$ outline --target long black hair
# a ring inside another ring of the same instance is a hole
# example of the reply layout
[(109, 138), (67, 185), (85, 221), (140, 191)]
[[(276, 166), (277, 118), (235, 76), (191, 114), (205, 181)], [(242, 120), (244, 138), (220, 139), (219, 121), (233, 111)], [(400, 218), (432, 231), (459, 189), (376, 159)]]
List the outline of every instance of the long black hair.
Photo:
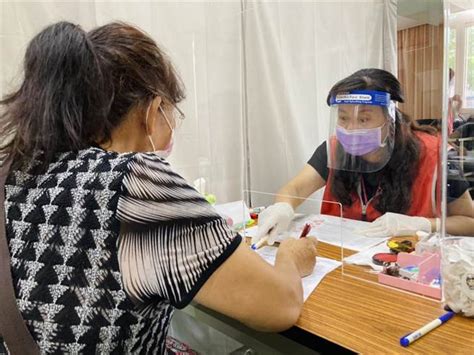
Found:
[(80, 26), (67, 22), (59, 22), (47, 27), (32, 39), (27, 48), (24, 60), (24, 79), (19, 89), (0, 101), (0, 135), (2, 142), (0, 153), (3, 157), (10, 156), (13, 160), (13, 167), (17, 167), (41, 154), (44, 168), (52, 161), (58, 152), (81, 150), (110, 140), (112, 131), (132, 108), (158, 95), (172, 103), (177, 103), (185, 96), (181, 82), (169, 60), (152, 39), (141, 30), (125, 23), (112, 23), (99, 27), (87, 34)]
[[(428, 127), (421, 127), (407, 115), (397, 109), (395, 124), (395, 144), (391, 157), (385, 167), (377, 173), (381, 193), (375, 202), (375, 208), (383, 213), (388, 212), (404, 213), (408, 210), (411, 203), (411, 194), (413, 181), (417, 173), (420, 154), (420, 142), (413, 132), (422, 131), (435, 134), (435, 130)], [(384, 70), (371, 68), (360, 70), (335, 84), (331, 89), (327, 98), (328, 106), (331, 97), (340, 93), (356, 90), (372, 90), (389, 92), (393, 101), (404, 102), (403, 94), (400, 83), (395, 76)], [(341, 170), (334, 170), (331, 175), (331, 193), (344, 205), (351, 205), (355, 198), (353, 194), (357, 189), (361, 177), (360, 173)]]

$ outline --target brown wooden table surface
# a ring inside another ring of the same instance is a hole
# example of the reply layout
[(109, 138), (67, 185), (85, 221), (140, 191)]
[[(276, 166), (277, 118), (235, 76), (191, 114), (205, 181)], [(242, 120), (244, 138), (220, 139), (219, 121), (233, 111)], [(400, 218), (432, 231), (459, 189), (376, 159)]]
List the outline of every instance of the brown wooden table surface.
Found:
[[(445, 313), (440, 302), (398, 291), (353, 277), (358, 276), (376, 281), (376, 276), (365, 271), (363, 267), (353, 266), (346, 266), (343, 274), (340, 267), (326, 276), (304, 304), (303, 310), (296, 326), (308, 332), (359, 353), (370, 354), (405, 353), (430, 354), (474, 354), (474, 320), (457, 315), (452, 319), (418, 340), (405, 349), (399, 345), (400, 337), (417, 329)], [(323, 243), (318, 243), (318, 252), (320, 256), (341, 260), (340, 248)], [(347, 257), (351, 252), (344, 252)]]

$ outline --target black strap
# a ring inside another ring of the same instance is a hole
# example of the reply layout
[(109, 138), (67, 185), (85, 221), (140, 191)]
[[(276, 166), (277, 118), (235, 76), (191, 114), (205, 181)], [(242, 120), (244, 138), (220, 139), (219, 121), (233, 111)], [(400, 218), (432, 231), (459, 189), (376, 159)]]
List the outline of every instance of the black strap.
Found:
[(40, 353), (39, 348), (25, 324), (17, 305), (11, 272), (10, 260), (10, 256), (6, 234), (5, 193), (5, 184), (11, 165), (11, 159), (7, 159), (2, 166), (0, 176), (0, 333), (6, 344), (11, 355), (36, 355)]

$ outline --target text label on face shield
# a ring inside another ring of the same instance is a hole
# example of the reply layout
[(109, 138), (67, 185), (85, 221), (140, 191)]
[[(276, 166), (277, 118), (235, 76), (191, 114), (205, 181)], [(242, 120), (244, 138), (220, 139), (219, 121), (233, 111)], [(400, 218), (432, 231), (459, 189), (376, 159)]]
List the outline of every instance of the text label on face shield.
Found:
[(389, 106), (390, 100), (390, 94), (386, 92), (366, 90), (361, 90), (359, 91), (355, 90), (345, 94), (338, 94), (330, 98), (330, 105), (351, 104), (361, 104), (379, 106)]

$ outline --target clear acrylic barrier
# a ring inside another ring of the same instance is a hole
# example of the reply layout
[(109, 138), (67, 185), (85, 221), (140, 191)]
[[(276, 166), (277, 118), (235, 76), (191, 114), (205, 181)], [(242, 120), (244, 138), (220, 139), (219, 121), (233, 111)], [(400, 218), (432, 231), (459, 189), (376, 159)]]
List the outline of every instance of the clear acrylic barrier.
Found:
[[(188, 69), (183, 71), (188, 89), (188, 100), (183, 104), (187, 119), (177, 137), (177, 154), (171, 157), (173, 164), (190, 182), (197, 181), (196, 187), (206, 195), (215, 195), (218, 205), (243, 198), (249, 208), (271, 205), (278, 196), (261, 190), (274, 191), (288, 181), (301, 167), (320, 143), (326, 138), (327, 110), (325, 99), (329, 88), (338, 80), (358, 69), (365, 67), (381, 67), (380, 57), (368, 54), (378, 52), (371, 42), (349, 49), (365, 53), (365, 56), (350, 55), (345, 45), (347, 31), (342, 26), (339, 32), (325, 38), (332, 42), (332, 46), (319, 46), (318, 51), (310, 49), (317, 41), (296, 41), (289, 35), (276, 44), (274, 40), (275, 28), (301, 27), (314, 29), (315, 33), (321, 30), (314, 22), (314, 15), (322, 16), (320, 10), (350, 14), (349, 7), (342, 7), (331, 4), (301, 4), (299, 8), (285, 4), (252, 4), (239, 5), (232, 11), (223, 6), (209, 5), (206, 10), (224, 11), (220, 16), (206, 17), (205, 21), (196, 21), (197, 27), (184, 33), (189, 51), (184, 51), (181, 57)], [(389, 251), (385, 240), (367, 238), (357, 234), (357, 229), (365, 227), (365, 222), (344, 219), (340, 217), (319, 215), (322, 199), (309, 198), (295, 212), (302, 218), (294, 224), (293, 236), (297, 236), (306, 216), (315, 215), (313, 234), (320, 239), (320, 250), (325, 250), (325, 256), (342, 262), (343, 275), (380, 285), (377, 273), (381, 268), (358, 264), (370, 263), (374, 253)], [(407, 111), (415, 118), (442, 117), (438, 106), (423, 114)], [(411, 93), (414, 84), (407, 79), (402, 84), (409, 96), (408, 103), (413, 106), (417, 96)], [(289, 16), (281, 24), (273, 14), (283, 10), (303, 16)], [(444, 70), (438, 67), (424, 70), (424, 73), (439, 73)], [(403, 68), (409, 60), (399, 62), (399, 72), (410, 72)], [(252, 226), (242, 227), (244, 234), (253, 233)], [(242, 221), (246, 221), (249, 211), (242, 208)], [(313, 30), (301, 34), (310, 39), (313, 35)], [(437, 93), (442, 92), (441, 78), (436, 87)], [(371, 28), (365, 26), (363, 32), (372, 32)], [(242, 186), (249, 188), (240, 196)], [(330, 57), (329, 65), (320, 64)], [(433, 85), (427, 84), (423, 91), (427, 91)], [(436, 154), (442, 157), (440, 146)], [(295, 52), (306, 54), (294, 57)], [(424, 106), (435, 107), (432, 102)], [(192, 12), (198, 17), (201, 12)]]
[[(243, 134), (245, 155), (244, 174), (246, 192), (244, 198), (253, 207), (272, 204), (276, 196), (275, 192), (297, 174), (322, 142), (327, 139), (329, 120), (326, 99), (329, 90), (337, 81), (362, 68), (383, 68), (392, 72), (401, 82), (406, 104), (399, 104), (400, 109), (410, 115), (412, 120), (424, 125), (416, 134), (421, 136), (427, 132), (436, 136), (435, 128), (426, 127), (434, 122), (438, 128), (442, 120), (443, 74), (445, 70), (442, 65), (443, 12), (441, 0), (424, 9), (425, 1), (419, 1), (425, 16), (418, 29), (396, 28), (394, 33), (404, 45), (398, 48), (395, 42), (379, 35), (386, 32), (380, 30), (386, 23), (383, 19), (384, 4), (380, 3), (360, 7), (355, 1), (342, 4), (315, 2), (296, 5), (287, 3), (259, 3), (244, 17), (243, 30), (244, 53), (243, 82), (245, 89), (243, 113)], [(373, 253), (389, 251), (385, 240), (369, 238), (357, 234), (357, 229), (368, 225), (364, 222), (340, 219), (340, 238), (338, 260), (345, 259), (343, 267), (344, 275), (379, 284), (377, 272), (371, 266), (357, 265), (351, 262), (371, 264)], [(432, 205), (433, 217), (441, 218), (442, 148), (441, 142), (428, 153), (434, 158), (430, 167), (437, 165), (430, 182), (413, 186), (408, 174), (399, 176), (388, 184), (387, 191), (394, 196), (409, 196), (412, 190), (416, 190), (425, 196), (433, 194), (436, 198)], [(424, 29), (430, 34), (428, 41), (410, 41), (414, 33)], [(412, 160), (403, 154), (398, 157), (401, 166), (409, 172)], [(428, 54), (434, 58), (428, 65), (417, 66), (420, 57)], [(401, 5), (397, 11), (400, 16), (412, 16), (409, 9)], [(391, 66), (385, 61), (397, 58), (399, 64)], [(356, 34), (345, 26), (361, 29)], [(408, 208), (402, 208), (398, 213), (409, 214)], [(391, 50), (396, 57), (384, 56)], [(309, 212), (320, 210), (310, 205)], [(331, 21), (336, 14), (341, 21)], [(365, 21), (366, 16), (374, 21)]]
[[(328, 108), (325, 101), (329, 89), (337, 81), (359, 69), (370, 67), (384, 67), (382, 51), (390, 46), (381, 46), (384, 6), (380, 1), (362, 6), (355, 1), (341, 4), (327, 2), (273, 3), (188, 3), (177, 6), (171, 3), (153, 3), (153, 20), (146, 24), (139, 23), (165, 48), (182, 76), (187, 89), (187, 99), (179, 106), (186, 113), (186, 120), (176, 135), (175, 149), (170, 159), (173, 167), (212, 201), (214, 196), (218, 204), (239, 200), (243, 186), (250, 190), (244, 191), (244, 201), (250, 202), (249, 207), (268, 206), (274, 202), (276, 195), (251, 190), (274, 191), (288, 181), (303, 165), (321, 142), (327, 138)], [(362, 237), (353, 232), (365, 223), (331, 216), (317, 217), (331, 227), (327, 237), (339, 241), (338, 250), (332, 254), (335, 260), (344, 260), (343, 274), (379, 284), (371, 267), (349, 264), (346, 258), (376, 244), (377, 240)], [(414, 118), (440, 118), (438, 107), (440, 100), (436, 99), (421, 106), (432, 108), (420, 114), (403, 107)], [(319, 215), (321, 199), (307, 199), (296, 211), (304, 215)], [(417, 96), (409, 79), (399, 74), (409, 104), (414, 107)], [(399, 64), (398, 73), (410, 74), (414, 70), (408, 70), (409, 58), (404, 58)], [(418, 69), (423, 73), (419, 78), (442, 72), (442, 67)], [(435, 85), (428, 81), (421, 91), (425, 93), (435, 87), (438, 94), (442, 89), (437, 80)], [(386, 244), (379, 244), (379, 248), (385, 252)], [(319, 234), (320, 241), (324, 232), (320, 227)], [(148, 7), (140, 5), (148, 13)], [(124, 16), (124, 20), (133, 20)]]
[[(440, 300), (441, 290), (439, 284), (427, 289), (424, 285), (412, 286), (412, 291), (405, 289), (411, 285), (400, 288), (399, 280), (394, 280), (379, 278), (379, 274), (383, 267), (372, 263), (372, 256), (377, 253), (389, 253), (390, 249), (387, 244), (388, 238), (380, 238), (368, 237), (358, 234), (358, 230), (366, 227), (370, 223), (342, 218), (342, 204), (315, 198), (302, 199), (297, 197), (254, 191), (244, 190), (241, 218), (245, 222), (233, 227), (246, 239), (247, 244), (251, 245), (251, 239), (258, 231), (258, 220), (254, 214), (259, 214), (277, 201), (282, 201), (290, 199), (294, 201), (301, 201), (301, 205), (295, 210), (295, 216), (287, 230), (277, 238), (277, 242), (289, 237), (296, 238), (300, 235), (305, 224), (309, 223), (312, 228), (308, 235), (318, 238), (318, 257), (320, 257), (322, 268), (327, 267), (323, 262), (327, 259), (339, 261), (343, 277), (355, 278), (367, 282), (391, 288), (396, 291), (405, 292), (421, 297), (428, 297), (434, 300)], [(428, 285), (436, 276), (431, 269), (437, 267), (439, 275), (439, 253), (437, 256), (415, 261), (413, 256), (409, 257), (402, 266), (410, 266), (413, 261), (423, 263), (421, 270), (423, 275), (419, 280)], [(321, 214), (320, 210), (323, 203), (332, 204), (339, 212), (339, 216)], [(434, 251), (429, 249), (432, 244), (420, 243), (417, 248), (420, 254)], [(265, 247), (266, 243), (258, 245), (258, 249)], [(401, 236), (402, 239), (409, 239), (411, 236)], [(437, 235), (433, 239), (438, 240)]]

